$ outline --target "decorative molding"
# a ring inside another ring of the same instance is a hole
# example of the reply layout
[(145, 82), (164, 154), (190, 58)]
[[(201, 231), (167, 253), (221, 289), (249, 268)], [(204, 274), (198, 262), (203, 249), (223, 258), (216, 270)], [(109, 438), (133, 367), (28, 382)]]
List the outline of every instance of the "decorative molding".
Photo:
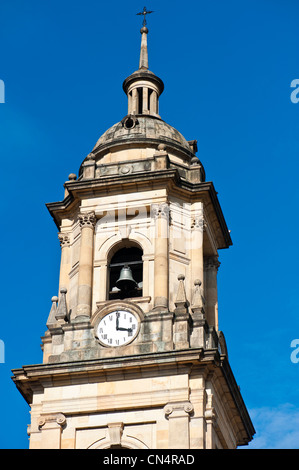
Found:
[(211, 408), (206, 410), (204, 414), (206, 421), (211, 422), (215, 422), (217, 418), (216, 412), (214, 407)]

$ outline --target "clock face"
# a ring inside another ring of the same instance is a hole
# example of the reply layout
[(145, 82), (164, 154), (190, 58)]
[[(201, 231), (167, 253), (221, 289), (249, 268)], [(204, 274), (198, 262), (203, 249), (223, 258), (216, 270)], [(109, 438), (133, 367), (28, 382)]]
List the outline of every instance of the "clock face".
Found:
[(134, 339), (138, 332), (138, 321), (135, 315), (128, 311), (124, 310), (117, 310), (111, 312), (103, 317), (99, 323), (97, 330), (97, 336), (100, 342), (105, 345), (115, 347), (119, 346), (124, 345), (130, 342)]

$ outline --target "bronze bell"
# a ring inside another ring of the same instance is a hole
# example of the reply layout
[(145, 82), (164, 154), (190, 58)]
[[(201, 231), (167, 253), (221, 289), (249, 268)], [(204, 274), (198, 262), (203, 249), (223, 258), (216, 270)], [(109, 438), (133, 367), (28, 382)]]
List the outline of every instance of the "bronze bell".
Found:
[(125, 265), (121, 270), (119, 278), (116, 282), (116, 286), (121, 290), (128, 291), (132, 290), (137, 287), (137, 282), (133, 279), (132, 272), (131, 268), (129, 266)]

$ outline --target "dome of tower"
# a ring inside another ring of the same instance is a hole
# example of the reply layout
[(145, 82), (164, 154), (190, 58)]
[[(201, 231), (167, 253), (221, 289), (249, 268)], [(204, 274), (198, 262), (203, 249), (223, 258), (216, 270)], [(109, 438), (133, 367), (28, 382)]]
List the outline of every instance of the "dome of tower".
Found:
[(147, 144), (150, 146), (156, 146), (160, 144), (164, 144), (168, 147), (173, 148), (188, 154), (191, 158), (193, 154), (189, 144), (182, 134), (176, 129), (159, 118), (149, 115), (128, 115), (121, 121), (115, 124), (111, 127), (100, 137), (92, 151), (95, 154), (109, 148), (123, 144)]

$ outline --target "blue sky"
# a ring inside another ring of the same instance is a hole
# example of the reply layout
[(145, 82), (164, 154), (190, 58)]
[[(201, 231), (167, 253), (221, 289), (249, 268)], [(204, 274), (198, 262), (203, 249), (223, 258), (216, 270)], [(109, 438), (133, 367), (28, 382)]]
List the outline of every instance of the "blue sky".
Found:
[[(205, 168), (207, 180), (213, 180), (234, 244), (220, 253), (219, 286), (219, 322), (227, 340), (230, 363), (256, 430), (256, 437), (248, 448), (299, 448), (299, 364), (291, 361), (291, 340), (299, 338), (298, 257), (298, 193), (299, 105), (291, 101), (291, 82), (299, 77), (298, 53), (299, 35), (298, 25), (299, 5), (296, 0), (216, 0), (212, 2), (167, 0), (152, 0), (146, 7), (156, 12), (148, 18), (149, 66), (165, 83), (165, 90), (160, 99), (160, 116), (190, 140), (197, 139), (199, 157)], [(127, 110), (126, 97), (122, 89), (122, 81), (138, 67), (140, 40), (140, 18), (135, 15), (144, 5), (134, 0), (125, 3), (120, 1), (79, 0), (1, 0), (0, 35), (0, 79), (5, 83), (5, 103), (0, 105), (0, 130), (2, 225), (1, 233), (2, 297), (0, 337), (5, 347), (5, 363), (0, 363), (1, 405), (0, 448), (28, 448), (27, 425), (30, 421), (29, 408), (11, 380), (11, 369), (43, 361), (39, 338), (44, 334), (52, 296), (57, 294), (60, 253), (56, 227), (44, 204), (63, 199), (63, 184), (72, 172), (77, 173), (82, 161), (105, 130), (123, 118)]]

